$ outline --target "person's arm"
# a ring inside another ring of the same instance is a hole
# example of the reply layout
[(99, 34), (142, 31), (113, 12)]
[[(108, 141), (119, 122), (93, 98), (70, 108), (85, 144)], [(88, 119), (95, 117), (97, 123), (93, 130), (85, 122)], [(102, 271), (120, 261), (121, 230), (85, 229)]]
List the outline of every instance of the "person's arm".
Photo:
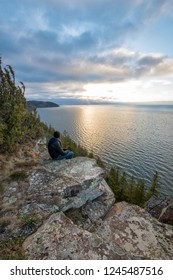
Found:
[(64, 155), (68, 152), (66, 151), (64, 151), (61, 146), (58, 140), (57, 141), (53, 143), (53, 147), (59, 154), (63, 156)]

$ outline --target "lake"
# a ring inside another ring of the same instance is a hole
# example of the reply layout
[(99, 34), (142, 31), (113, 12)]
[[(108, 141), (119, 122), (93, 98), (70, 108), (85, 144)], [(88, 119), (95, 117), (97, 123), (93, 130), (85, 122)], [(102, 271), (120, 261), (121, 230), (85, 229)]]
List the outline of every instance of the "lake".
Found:
[(76, 106), (63, 106), (56, 108), (51, 108), (37, 109), (42, 121), (52, 126), (61, 132), (66, 130), (72, 139), (97, 155), (99, 155), (107, 167), (117, 167), (138, 179), (145, 179), (147, 185), (150, 184), (155, 171), (159, 171), (159, 193), (173, 197), (173, 106), (137, 106), (98, 105), (78, 105)]

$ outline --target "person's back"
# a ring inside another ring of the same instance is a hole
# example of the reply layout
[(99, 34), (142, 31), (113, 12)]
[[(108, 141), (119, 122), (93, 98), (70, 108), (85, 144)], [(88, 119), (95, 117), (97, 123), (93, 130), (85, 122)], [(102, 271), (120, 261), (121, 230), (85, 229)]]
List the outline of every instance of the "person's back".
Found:
[(57, 131), (54, 132), (54, 137), (51, 138), (48, 143), (48, 151), (52, 159), (57, 160), (67, 159), (71, 159), (74, 155), (74, 153), (70, 151), (66, 150), (64, 150), (61, 146), (61, 141), (59, 139), (60, 135), (61, 134)]
[(48, 145), (48, 151), (52, 159), (56, 158), (59, 154), (57, 151), (56, 147), (57, 145), (57, 139), (54, 137), (53, 137), (49, 140)]

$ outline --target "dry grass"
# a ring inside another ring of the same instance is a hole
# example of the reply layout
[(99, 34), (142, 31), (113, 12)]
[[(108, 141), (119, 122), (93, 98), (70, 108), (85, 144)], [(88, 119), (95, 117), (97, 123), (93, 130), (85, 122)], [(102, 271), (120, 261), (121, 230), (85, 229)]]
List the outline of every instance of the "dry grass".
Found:
[(4, 192), (4, 185), (1, 181), (0, 183), (0, 196), (2, 196)]
[(2, 217), (0, 220), (0, 227), (1, 231), (2, 229), (7, 227), (7, 226), (11, 224), (11, 218), (9, 217)]
[(38, 165), (39, 161), (38, 163), (38, 160), (34, 160), (32, 159), (30, 160), (20, 160), (16, 161), (16, 168), (20, 168), (18, 169), (23, 168), (27, 167), (26, 168), (30, 167), (28, 168)]
[(24, 252), (22, 246), (22, 244), (24, 240), (23, 238), (16, 238), (12, 240), (8, 240), (2, 241), (0, 243), (0, 259), (3, 260), (24, 260), (25, 258)]
[(0, 165), (0, 179), (1, 181), (6, 178), (7, 178), (11, 171), (14, 170), (15, 166), (13, 161), (9, 159), (7, 160), (5, 156), (4, 158), (1, 154)]
[(11, 179), (16, 181), (21, 180), (23, 180), (27, 178), (28, 177), (28, 173), (27, 175), (26, 171), (22, 170), (23, 171), (17, 171), (13, 172), (10, 176)]
[[(20, 145), (18, 149), (14, 153), (10, 155), (4, 154), (0, 154), (0, 180), (4, 180), (3, 179), (8, 177), (11, 172), (18, 169), (28, 169), (38, 164), (42, 156), (42, 152), (38, 150), (37, 152), (35, 151), (34, 150), (35, 145), (36, 145), (34, 141), (30, 141), (30, 142), (23, 144)], [(46, 147), (44, 147), (44, 150), (46, 150)]]
[[(0, 259), (5, 260), (20, 260), (25, 259), (24, 252), (22, 246), (23, 242), (27, 235), (35, 231), (42, 222), (42, 220), (48, 216), (47, 212), (40, 217), (34, 213), (35, 214), (27, 214), (23, 216), (20, 216), (19, 211), (28, 199), (25, 192), (27, 185), (28, 177), (29, 173), (39, 165), (41, 160), (42, 161), (48, 156), (47, 152), (47, 148), (43, 146), (35, 148), (35, 141), (31, 141), (19, 146), (18, 150), (11, 155), (7, 154), (0, 154), (0, 209), (1, 213), (0, 222), (0, 230), (3, 235), (4, 240), (0, 240)], [(6, 194), (8, 198), (8, 189), (12, 181), (17, 181), (16, 188), (16, 192), (13, 194), (18, 198), (14, 204), (8, 202), (8, 200), (2, 200)], [(16, 232), (20, 233), (22, 237), (16, 239)]]
[(2, 207), (4, 211), (5, 212), (9, 212), (14, 213), (16, 210), (16, 205), (9, 204), (8, 202), (4, 202), (6, 203), (2, 203)]
[(23, 197), (17, 201), (17, 208), (18, 210), (23, 206), (25, 202), (25, 198)]

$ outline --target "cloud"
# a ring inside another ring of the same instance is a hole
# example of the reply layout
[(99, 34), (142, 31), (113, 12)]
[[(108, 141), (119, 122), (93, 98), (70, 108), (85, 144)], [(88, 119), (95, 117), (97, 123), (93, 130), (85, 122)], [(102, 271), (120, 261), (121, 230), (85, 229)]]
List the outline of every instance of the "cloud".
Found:
[(159, 55), (145, 55), (138, 60), (138, 65), (145, 66), (155, 66), (163, 62), (164, 58), (163, 56)]
[(8, 55), (12, 53), (18, 54), (19, 56), (20, 51), (20, 47), (19, 49), (18, 44), (15, 37), (13, 35), (9, 36), (9, 34), (0, 29), (0, 53), (2, 53), (3, 55), (4, 51), (6, 55)]
[(141, 55), (137, 62), (136, 72), (138, 72), (138, 75), (145, 76), (143, 75), (151, 76), (160, 77), (158, 76), (167, 77), (171, 77), (173, 72), (173, 59), (167, 57), (162, 54), (148, 54), (146, 55)]
[[(162, 52), (147, 52), (133, 48), (138, 39), (138, 35), (142, 33), (146, 26), (159, 25), (160, 21), (164, 18), (173, 16), (172, 1), (168, 0), (163, 1), (159, 0), (148, 1), (144, 0), (87, 0), (83, 1), (79, 0), (36, 0), (38, 1), (30, 0), (15, 0), (11, 1), (1, 0), (0, 21), (0, 55), (2, 55), (5, 64), (11, 64), (16, 72), (17, 79), (23, 81), (28, 87), (28, 95), (35, 91), (47, 95), (48, 90), (53, 94), (58, 93), (63, 95), (84, 93), (84, 84), (102, 82), (118, 83), (146, 77), (171, 77), (173, 69), (173, 59)], [(62, 83), (67, 90), (61, 90)], [(57, 83), (61, 85), (58, 88)]]

